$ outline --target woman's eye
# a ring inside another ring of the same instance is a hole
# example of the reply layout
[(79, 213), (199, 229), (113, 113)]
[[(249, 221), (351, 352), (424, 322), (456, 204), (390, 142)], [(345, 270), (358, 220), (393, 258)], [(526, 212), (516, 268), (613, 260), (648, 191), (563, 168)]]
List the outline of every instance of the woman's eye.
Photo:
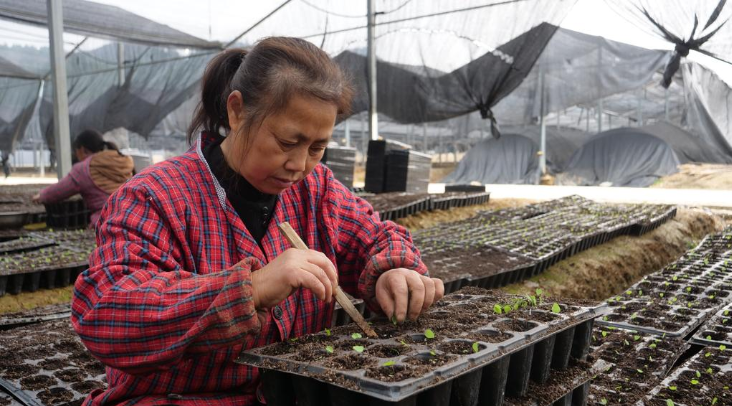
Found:
[(310, 148), (310, 153), (313, 155), (317, 155), (323, 152), (327, 148), (323, 147), (314, 147)]

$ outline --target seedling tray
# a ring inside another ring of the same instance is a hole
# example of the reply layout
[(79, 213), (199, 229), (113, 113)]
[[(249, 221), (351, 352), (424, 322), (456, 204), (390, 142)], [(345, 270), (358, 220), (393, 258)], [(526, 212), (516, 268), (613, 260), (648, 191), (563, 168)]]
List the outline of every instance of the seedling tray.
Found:
[(611, 365), (595, 378), (592, 383), (589, 399), (592, 405), (624, 405), (631, 404), (641, 397), (665, 377), (689, 346), (686, 342), (677, 339), (663, 338), (636, 332), (632, 332), (604, 326), (595, 326), (592, 335), (592, 349), (590, 353), (590, 359), (602, 359)]
[[(298, 338), (295, 342), (285, 342), (250, 350), (242, 354), (237, 362), (258, 366), (262, 372), (263, 388), (269, 405), (293, 404), (297, 397), (298, 404), (353, 405), (380, 403), (448, 405), (451, 398), (463, 400), (457, 404), (471, 404), (469, 399), (481, 399), (482, 404), (502, 405), (504, 393), (509, 396), (522, 396), (526, 394), (530, 378), (543, 383), (551, 374), (551, 369), (565, 369), (571, 357), (582, 360), (587, 356), (593, 320), (602, 308), (560, 305), (565, 310), (556, 315), (545, 311), (552, 306), (546, 303), (534, 309), (522, 308), (505, 315), (493, 313), (493, 305), (518, 299), (510, 296), (474, 288), (469, 288), (448, 296), (421, 318), (419, 324), (411, 322), (398, 328), (386, 320), (373, 320), (373, 326), (381, 338), (376, 340), (355, 339), (350, 335), (357, 331), (353, 325), (337, 328), (332, 331)], [(355, 363), (354, 370), (338, 369), (339, 363)], [(426, 329), (434, 330), (434, 338), (429, 340)], [(352, 346), (363, 346), (362, 353), (354, 351)], [(328, 354), (327, 345), (335, 350)]]
[(0, 359), (0, 379), (23, 395), (41, 405), (60, 404), (78, 404), (94, 389), (106, 387), (104, 366), (88, 353), (71, 326), (69, 320), (60, 320), (22, 327), (4, 331), (0, 337), (0, 353), (5, 354)]
[(732, 349), (732, 304), (730, 304), (720, 310), (695, 333), (690, 342), (697, 345), (718, 347), (722, 345)]
[(70, 304), (62, 304), (58, 305), (54, 305), (41, 307), (21, 312), (8, 314), (4, 314), (0, 316), (0, 330), (5, 330), (25, 325), (30, 324), (61, 319), (68, 319), (71, 315), (71, 308)]
[(517, 398), (507, 397), (504, 402), (504, 406), (564, 406), (587, 405), (590, 389), (590, 380), (597, 374), (606, 369), (608, 364), (599, 359), (592, 364), (584, 362), (579, 363), (563, 371), (555, 371), (545, 384), (538, 384), (533, 381), (529, 383), (529, 389), (526, 396)]
[(668, 406), (672, 404), (676, 406), (719, 405), (719, 406), (732, 404), (732, 350), (724, 347), (705, 347), (675, 370), (665, 379), (651, 390), (643, 399), (637, 402), (635, 406)]

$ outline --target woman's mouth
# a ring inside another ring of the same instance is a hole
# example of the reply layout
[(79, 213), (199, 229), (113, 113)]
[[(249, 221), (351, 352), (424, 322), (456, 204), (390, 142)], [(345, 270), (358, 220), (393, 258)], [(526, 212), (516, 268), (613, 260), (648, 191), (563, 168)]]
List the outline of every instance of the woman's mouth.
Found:
[(291, 187), (295, 182), (295, 181), (287, 179), (272, 177), (272, 181), (279, 187), (285, 189)]

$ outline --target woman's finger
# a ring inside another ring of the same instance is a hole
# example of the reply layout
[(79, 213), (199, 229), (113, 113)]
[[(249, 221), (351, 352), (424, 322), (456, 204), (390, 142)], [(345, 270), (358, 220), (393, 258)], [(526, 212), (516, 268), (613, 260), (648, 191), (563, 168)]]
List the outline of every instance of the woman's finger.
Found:
[(434, 281), (435, 285), (435, 295), (434, 302), (436, 302), (440, 300), (444, 297), (444, 285), (443, 281), (437, 278), (430, 278)]
[(385, 315), (390, 319), (395, 313), (395, 304), (392, 293), (387, 287), (383, 285), (377, 284), (376, 295), (376, 299)]
[(406, 319), (408, 307), (409, 287), (405, 275), (401, 273), (392, 273), (392, 274), (386, 276), (389, 277), (387, 287), (393, 298), (395, 303), (393, 316), (396, 317), (397, 322), (402, 322)]
[(409, 295), (408, 293), (409, 303), (408, 314), (409, 318), (413, 320), (417, 319), (422, 310), (425, 298), (425, 287), (421, 279), (421, 275), (413, 271), (407, 271), (407, 272), (400, 273), (405, 276), (408, 287)]
[(306, 262), (301, 265), (301, 269), (311, 274), (317, 278), (324, 287), (326, 296), (323, 300), (329, 303), (332, 299), (333, 293), (334, 288), (324, 269), (310, 262)]
[(328, 259), (326, 255), (320, 252), (312, 250), (308, 250), (306, 253), (307, 257), (307, 261), (311, 263), (316, 265), (324, 270), (333, 287), (338, 286), (338, 278), (337, 271), (333, 263)]
[(423, 311), (429, 308), (434, 303), (435, 299), (435, 282), (430, 277), (421, 276), (420, 278), (425, 288), (424, 302), (421, 310)]
[(326, 300), (330, 297), (327, 296), (326, 285), (317, 277), (312, 273), (305, 270), (299, 270), (297, 277), (298, 286), (309, 290), (318, 298), (322, 300)]

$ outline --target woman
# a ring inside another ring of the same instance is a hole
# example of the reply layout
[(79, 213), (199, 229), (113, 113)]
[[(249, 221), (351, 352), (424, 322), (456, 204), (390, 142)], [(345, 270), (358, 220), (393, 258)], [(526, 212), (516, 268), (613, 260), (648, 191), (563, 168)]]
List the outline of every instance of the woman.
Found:
[[(337, 65), (319, 48), (301, 39), (276, 37), (262, 40), (250, 51), (229, 48), (210, 61), (203, 78), (201, 102), (189, 130), (189, 140), (200, 129), (204, 130), (188, 153), (147, 170), (117, 190), (103, 210), (97, 233), (98, 248), (90, 257), (90, 268), (76, 281), (72, 323), (90, 352), (107, 365), (108, 390), (92, 392), (86, 405), (119, 404), (254, 405), (264, 401), (258, 389), (258, 369), (233, 363), (241, 351), (328, 328), (333, 309), (333, 287), (339, 285), (350, 294), (363, 298), (372, 309), (401, 320), (413, 319), (445, 293), (441, 281), (429, 278), (407, 231), (393, 222), (381, 222), (370, 206), (334, 179), (330, 170), (319, 164), (338, 115), (348, 111), (352, 91)], [(292, 249), (276, 225), (287, 220), (312, 250)]]
[(134, 163), (131, 157), (122, 155), (114, 143), (105, 141), (100, 133), (94, 130), (85, 130), (76, 137), (72, 146), (78, 162), (74, 164), (70, 172), (57, 183), (44, 189), (33, 197), (33, 202), (46, 204), (55, 203), (65, 200), (76, 194), (81, 194), (87, 207), (91, 213), (90, 222), (90, 227), (94, 226), (99, 218), (102, 208), (109, 197), (113, 193), (123, 184), (132, 177), (134, 169)]

